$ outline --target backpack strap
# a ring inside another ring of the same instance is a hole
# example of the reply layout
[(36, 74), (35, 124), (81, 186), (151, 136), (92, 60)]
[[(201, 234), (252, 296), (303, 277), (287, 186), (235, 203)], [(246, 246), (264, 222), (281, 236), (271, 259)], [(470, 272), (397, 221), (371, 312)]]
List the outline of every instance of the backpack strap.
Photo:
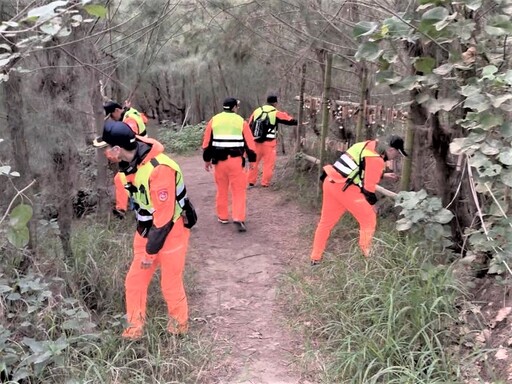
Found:
[[(362, 154), (364, 151), (367, 145), (369, 144), (370, 140), (368, 140), (363, 147), (360, 152), (359, 159), (358, 168), (358, 172), (351, 178), (346, 180), (345, 184), (342, 190), (345, 191), (351, 184), (355, 184), (353, 182), (353, 179), (358, 175), (361, 180), (362, 183), (363, 179), (361, 178), (362, 172)], [(363, 186), (359, 187), (362, 188), (362, 187)]]

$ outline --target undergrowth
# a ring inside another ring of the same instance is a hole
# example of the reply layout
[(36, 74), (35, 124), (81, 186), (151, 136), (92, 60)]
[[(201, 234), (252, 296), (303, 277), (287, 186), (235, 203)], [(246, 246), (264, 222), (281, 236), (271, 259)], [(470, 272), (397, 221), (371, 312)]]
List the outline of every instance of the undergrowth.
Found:
[(166, 124), (161, 126), (159, 129), (159, 140), (163, 143), (169, 154), (188, 154), (200, 148), (202, 143), (204, 133), (205, 123), (194, 125), (187, 125), (183, 127), (174, 126)]
[[(166, 332), (167, 311), (155, 276), (148, 292), (148, 321), (143, 339), (133, 342), (123, 340), (120, 336), (125, 324), (124, 313), (124, 278), (132, 258), (131, 243), (135, 223), (131, 218), (105, 226), (95, 223), (93, 217), (77, 222), (72, 241), (74, 254), (73, 260), (66, 260), (55, 246), (56, 238), (48, 239), (40, 251), (37, 259), (26, 275), (19, 275), (5, 263), (0, 268), (0, 382), (57, 383), (187, 383), (201, 382), (201, 377), (210, 360), (213, 343), (209, 336), (192, 325), (189, 335), (179, 339)], [(186, 272), (186, 288), (193, 286), (193, 274)], [(188, 298), (194, 295), (194, 290), (187, 289)], [(4, 254), (4, 261), (12, 255)]]

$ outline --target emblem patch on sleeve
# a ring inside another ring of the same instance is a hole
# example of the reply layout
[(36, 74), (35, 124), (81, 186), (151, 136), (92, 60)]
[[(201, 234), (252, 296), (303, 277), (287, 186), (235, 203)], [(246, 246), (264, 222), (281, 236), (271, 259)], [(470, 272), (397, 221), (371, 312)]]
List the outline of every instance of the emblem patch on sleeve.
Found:
[(163, 189), (159, 191), (158, 192), (158, 197), (159, 201), (163, 201), (161, 202), (167, 201), (167, 200), (169, 196), (167, 189)]

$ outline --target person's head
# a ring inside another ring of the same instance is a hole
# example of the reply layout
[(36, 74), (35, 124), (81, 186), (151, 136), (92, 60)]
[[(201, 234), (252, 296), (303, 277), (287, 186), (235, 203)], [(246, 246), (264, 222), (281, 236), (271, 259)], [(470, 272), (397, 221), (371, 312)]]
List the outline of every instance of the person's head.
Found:
[(122, 120), (122, 116), (124, 111), (123, 107), (118, 103), (113, 101), (107, 101), (103, 106), (105, 111), (105, 115), (112, 118), (113, 120), (120, 121)]
[(278, 100), (277, 95), (271, 94), (267, 96), (267, 104), (272, 105), (274, 105), (278, 103)]
[(397, 157), (401, 155), (404, 156), (408, 156), (404, 149), (404, 142), (402, 138), (394, 135), (390, 137), (389, 141), (389, 145), (385, 152), (388, 160), (392, 160), (397, 158)]
[(137, 147), (136, 137), (135, 134), (128, 125), (122, 122), (108, 120), (104, 124), (102, 136), (96, 138), (93, 142), (93, 146), (97, 148), (104, 148), (106, 157), (111, 161), (117, 163), (121, 161), (125, 161), (129, 162), (134, 158)]
[(225, 99), (223, 103), (223, 110), (226, 111), (230, 111), (237, 112), (239, 108), (239, 100), (236, 99), (232, 97), (229, 97)]

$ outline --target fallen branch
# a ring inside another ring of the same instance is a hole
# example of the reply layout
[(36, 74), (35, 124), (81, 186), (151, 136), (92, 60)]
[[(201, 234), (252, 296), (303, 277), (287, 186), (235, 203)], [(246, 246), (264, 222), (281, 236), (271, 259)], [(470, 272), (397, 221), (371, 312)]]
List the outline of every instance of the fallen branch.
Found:
[[(385, 196), (390, 197), (394, 199), (397, 197), (397, 193), (391, 191), (384, 188), (379, 185), (376, 186), (376, 191), (380, 193)], [(308, 155), (304, 153), (301, 153), (301, 157), (310, 162), (314, 164), (319, 164), (320, 160), (312, 156)]]

